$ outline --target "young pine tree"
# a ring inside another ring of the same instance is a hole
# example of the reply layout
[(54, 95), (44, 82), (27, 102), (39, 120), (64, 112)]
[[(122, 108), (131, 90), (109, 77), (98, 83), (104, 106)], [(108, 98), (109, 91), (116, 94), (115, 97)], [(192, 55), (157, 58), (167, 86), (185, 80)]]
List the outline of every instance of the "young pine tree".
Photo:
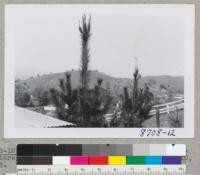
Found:
[(126, 87), (124, 89), (124, 93), (122, 103), (123, 101), (122, 108), (122, 121), (124, 126), (129, 127), (141, 127), (142, 124), (144, 120), (148, 119), (149, 117), (148, 115), (152, 107), (153, 103), (153, 94), (149, 91), (149, 87), (145, 84), (145, 87), (143, 88), (139, 88), (138, 86), (141, 75), (139, 74), (139, 70), (137, 64), (133, 75), (133, 80), (132, 97), (129, 97), (129, 93)]
[(91, 26), (90, 21), (91, 23), (91, 16), (87, 22), (86, 15), (83, 15), (82, 18), (82, 22), (79, 26), (79, 30), (81, 38), (81, 59), (80, 78), (80, 94), (79, 92), (80, 100), (80, 107), (81, 119), (82, 125), (85, 121), (89, 122), (90, 119), (88, 118), (91, 117), (87, 114), (89, 109), (88, 109), (89, 107), (87, 103), (88, 90), (89, 78), (89, 69), (88, 71), (89, 59), (90, 55), (89, 54), (89, 41), (91, 34)]
[[(83, 15), (81, 24), (79, 26), (79, 30), (81, 38), (81, 48), (80, 81), (80, 85), (78, 89), (72, 89), (71, 82), (71, 75), (68, 73), (66, 73), (65, 79), (60, 80), (60, 84), (59, 85), (60, 89), (59, 91), (55, 89), (51, 89), (51, 98), (53, 102), (56, 107), (58, 116), (61, 118), (72, 122), (78, 126), (83, 127), (100, 127), (104, 125), (104, 120), (103, 115), (108, 109), (109, 105), (111, 101), (111, 97), (109, 91), (102, 88), (102, 80), (98, 79), (96, 84), (94, 88), (89, 88), (90, 77), (89, 64), (90, 60), (89, 47), (89, 40), (91, 36), (91, 16), (88, 21), (85, 14)], [(67, 109), (65, 108), (67, 104)]]
[(105, 90), (101, 87), (103, 81), (102, 79), (98, 79), (96, 84), (94, 88), (91, 89), (89, 86), (90, 78), (89, 64), (90, 60), (89, 47), (89, 42), (91, 35), (91, 16), (87, 21), (86, 15), (83, 15), (81, 24), (79, 26), (79, 30), (81, 38), (81, 60), (80, 75), (80, 79), (79, 100), (79, 108), (81, 118), (80, 125), (87, 127), (87, 126), (92, 127), (97, 126), (101, 127), (103, 122), (104, 122), (103, 115), (106, 111), (107, 110), (110, 103), (110, 94)]
[(65, 79), (60, 79), (59, 84), (59, 90), (54, 89), (56, 88), (51, 88), (50, 90), (51, 96), (51, 100), (56, 107), (56, 110), (59, 118), (63, 120), (74, 122), (76, 120), (74, 117), (76, 113), (77, 103), (77, 89), (72, 89), (71, 80), (71, 74), (67, 72), (65, 74)]
[(87, 23), (86, 15), (83, 15), (82, 19), (82, 23), (83, 24), (79, 25), (79, 30), (81, 38), (81, 68), (80, 75), (81, 87), (83, 90), (87, 90), (89, 81), (89, 73), (88, 68), (90, 55), (89, 54), (89, 40), (91, 36), (91, 18), (90, 16), (88, 21)]

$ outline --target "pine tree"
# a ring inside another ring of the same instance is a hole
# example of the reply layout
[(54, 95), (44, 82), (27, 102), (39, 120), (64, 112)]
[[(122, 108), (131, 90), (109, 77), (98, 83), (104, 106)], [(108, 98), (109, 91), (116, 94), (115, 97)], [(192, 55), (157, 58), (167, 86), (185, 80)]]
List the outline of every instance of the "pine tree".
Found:
[[(89, 49), (89, 40), (91, 36), (91, 16), (88, 21), (86, 18), (86, 15), (83, 15), (81, 24), (79, 26), (79, 30), (81, 38), (81, 48), (80, 81), (80, 86), (76, 89), (72, 89), (71, 82), (71, 75), (67, 72), (65, 76), (65, 80), (61, 78), (59, 85), (60, 89), (59, 91), (55, 89), (51, 89), (52, 100), (57, 109), (57, 113), (61, 118), (72, 122), (78, 126), (83, 127), (103, 127), (105, 122), (103, 116), (108, 109), (111, 101), (111, 96), (109, 90), (102, 89), (102, 84), (103, 80), (98, 78), (96, 84), (93, 89), (89, 87), (90, 77), (89, 64), (90, 60)], [(66, 103), (68, 107), (66, 110)]]
[(79, 25), (79, 30), (81, 38), (81, 59), (80, 78), (80, 82), (81, 84), (79, 96), (80, 96), (80, 112), (82, 117), (81, 120), (82, 123), (89, 122), (90, 119), (89, 118), (90, 116), (86, 113), (88, 113), (88, 109), (89, 107), (87, 103), (88, 90), (89, 78), (90, 74), (89, 73), (88, 67), (90, 55), (89, 54), (89, 41), (91, 34), (91, 30), (90, 32), (91, 26), (90, 24), (91, 20), (91, 16), (88, 21), (87, 23), (86, 15), (83, 15), (82, 18), (82, 23), (83, 24)]
[(129, 96), (128, 88), (126, 87), (124, 87), (124, 108), (129, 114), (131, 112), (132, 108), (132, 102), (130, 97)]
[(62, 120), (67, 120), (66, 111), (66, 110), (64, 106), (64, 102), (62, 100), (61, 93), (57, 90), (55, 88), (51, 88), (50, 91), (50, 99), (52, 103), (53, 103), (56, 108), (56, 113), (58, 118)]
[(50, 89), (51, 97), (51, 99), (53, 103), (56, 107), (58, 117), (64, 120), (70, 121), (72, 122), (76, 120), (72, 117), (75, 116), (76, 112), (77, 104), (77, 89), (72, 89), (71, 82), (71, 74), (67, 72), (65, 74), (65, 79), (60, 79), (59, 84), (59, 90), (57, 90), (53, 88)]
[(138, 106), (139, 89), (138, 86), (139, 79), (141, 78), (141, 74), (140, 76), (139, 71), (137, 63), (137, 58), (135, 58), (136, 62), (135, 70), (133, 74), (133, 93), (132, 97), (133, 109), (134, 107), (136, 113)]
[(81, 37), (81, 55), (81, 69), (80, 73), (81, 87), (83, 90), (87, 90), (89, 81), (89, 76), (88, 65), (90, 60), (88, 59), (90, 58), (89, 51), (89, 40), (91, 36), (91, 18), (90, 16), (88, 21), (87, 23), (86, 15), (83, 15), (82, 20), (82, 25), (79, 25), (79, 30)]
[(143, 121), (149, 118), (149, 116), (148, 115), (152, 107), (153, 103), (153, 95), (150, 91), (148, 86), (146, 83), (144, 88), (139, 88), (138, 86), (141, 75), (139, 74), (139, 70), (137, 64), (133, 75), (133, 80), (132, 97), (129, 97), (129, 93), (127, 87), (124, 88), (124, 93), (122, 101), (123, 102), (122, 109), (122, 118), (121, 120), (124, 126), (129, 127), (141, 127)]
[(93, 127), (103, 127), (105, 123), (105, 120), (103, 116), (106, 112), (108, 109), (111, 102), (111, 98), (110, 93), (109, 91), (102, 88), (102, 83), (103, 81), (100, 77), (99, 79), (98, 77), (97, 82), (94, 88), (90, 90), (90, 98), (89, 102), (90, 109), (90, 113), (89, 115), (91, 116), (90, 121), (90, 126)]
[(80, 82), (79, 97), (80, 113), (81, 117), (82, 115), (80, 124), (84, 126), (95, 127), (93, 126), (100, 127), (103, 125), (104, 121), (103, 114), (107, 111), (111, 101), (111, 98), (108, 90), (103, 90), (102, 85), (103, 80), (102, 79), (98, 79), (94, 88), (90, 88), (89, 86), (90, 78), (90, 72), (88, 66), (89, 68), (90, 57), (89, 50), (90, 52), (89, 45), (89, 40), (91, 36), (91, 16), (87, 21), (86, 15), (83, 15), (81, 25), (79, 25), (79, 30), (81, 38), (81, 57), (80, 78)]

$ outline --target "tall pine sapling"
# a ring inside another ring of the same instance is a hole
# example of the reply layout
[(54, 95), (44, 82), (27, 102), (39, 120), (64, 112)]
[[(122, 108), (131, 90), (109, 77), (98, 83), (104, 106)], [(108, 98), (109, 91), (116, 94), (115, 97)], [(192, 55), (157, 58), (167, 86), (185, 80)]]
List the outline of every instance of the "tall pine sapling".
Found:
[(77, 125), (81, 127), (99, 127), (103, 126), (105, 122), (103, 116), (108, 109), (111, 101), (111, 96), (109, 91), (102, 88), (102, 84), (103, 80), (102, 79), (98, 79), (96, 84), (94, 88), (89, 87), (90, 76), (89, 65), (90, 58), (89, 51), (89, 40), (91, 36), (91, 16), (88, 21), (86, 18), (86, 15), (83, 15), (81, 24), (79, 26), (79, 30), (81, 38), (81, 48), (80, 81), (80, 86), (76, 89), (72, 89), (71, 82), (71, 75), (67, 72), (65, 76), (65, 80), (61, 78), (59, 85), (60, 89), (59, 91), (55, 89), (51, 89), (51, 98), (57, 110), (57, 113), (60, 117), (72, 122)]
[(110, 103), (110, 94), (106, 92), (108, 91), (102, 89), (101, 86), (103, 81), (102, 79), (98, 79), (96, 84), (94, 88), (90, 88), (89, 86), (90, 76), (89, 65), (90, 57), (89, 50), (90, 52), (89, 45), (89, 40), (91, 36), (91, 16), (87, 21), (86, 15), (83, 15), (81, 25), (79, 25), (79, 30), (81, 38), (81, 57), (80, 78), (80, 83), (79, 96), (80, 114), (81, 118), (80, 125), (85, 126), (94, 127), (92, 126), (97, 126), (101, 127), (103, 122), (103, 115), (108, 109), (108, 107)]
[(81, 87), (83, 90), (87, 90), (89, 81), (89, 73), (88, 68), (90, 55), (89, 54), (89, 40), (91, 36), (91, 18), (90, 16), (88, 21), (87, 23), (86, 15), (83, 15), (82, 19), (82, 23), (83, 24), (79, 25), (79, 30), (81, 38), (81, 68), (80, 75)]
[(87, 23), (86, 15), (83, 15), (82, 18), (82, 22), (80, 26), (79, 24), (79, 30), (81, 38), (81, 59), (80, 78), (80, 85), (81, 83), (80, 90), (80, 94), (79, 92), (80, 100), (80, 108), (81, 118), (81, 122), (84, 123), (84, 120), (89, 121), (89, 116), (87, 115), (88, 111), (88, 106), (86, 98), (87, 98), (88, 94), (89, 75), (88, 65), (89, 63), (89, 56), (90, 58), (89, 51), (89, 41), (91, 34), (91, 26), (90, 24), (91, 20), (91, 16), (88, 21)]

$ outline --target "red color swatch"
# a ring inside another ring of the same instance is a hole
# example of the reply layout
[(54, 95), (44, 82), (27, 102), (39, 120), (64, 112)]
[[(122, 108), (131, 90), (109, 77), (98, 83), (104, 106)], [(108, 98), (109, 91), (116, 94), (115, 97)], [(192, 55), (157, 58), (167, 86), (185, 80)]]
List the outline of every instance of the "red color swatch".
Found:
[(108, 165), (108, 157), (106, 156), (90, 156), (89, 159), (89, 164), (92, 165)]

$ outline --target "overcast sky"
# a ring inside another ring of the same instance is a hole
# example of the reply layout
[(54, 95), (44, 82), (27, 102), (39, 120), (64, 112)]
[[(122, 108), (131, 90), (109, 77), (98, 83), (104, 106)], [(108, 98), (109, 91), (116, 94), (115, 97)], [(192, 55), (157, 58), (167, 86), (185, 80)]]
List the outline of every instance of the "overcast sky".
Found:
[(143, 5), (78, 5), (8, 5), (6, 8), (6, 23), (10, 24), (7, 30), (14, 30), (14, 43), (15, 71), (17, 77), (23, 77), (52, 72), (62, 72), (73, 69), (78, 69), (80, 65), (80, 57), (81, 53), (80, 36), (78, 29), (79, 21), (84, 13), (87, 15), (91, 14), (92, 18), (91, 24), (92, 34), (90, 45), (90, 69), (98, 70), (112, 76), (119, 77), (132, 77), (132, 73), (134, 69), (134, 57), (137, 57), (140, 71), (143, 76), (150, 75), (169, 75), (178, 76), (184, 74), (184, 17), (190, 10), (183, 8), (188, 6), (181, 5), (177, 6), (173, 5), (151, 5), (147, 6)]

